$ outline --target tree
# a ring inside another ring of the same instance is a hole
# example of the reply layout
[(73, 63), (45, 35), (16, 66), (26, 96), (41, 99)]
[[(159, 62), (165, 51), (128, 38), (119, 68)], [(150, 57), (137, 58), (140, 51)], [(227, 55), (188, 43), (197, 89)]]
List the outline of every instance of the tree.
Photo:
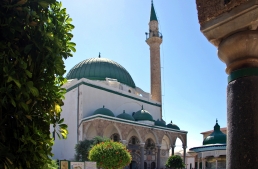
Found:
[(1, 0), (0, 3), (0, 99), (0, 168), (15, 168), (24, 169), (35, 168), (40, 169), (47, 164), (51, 163), (51, 147), (53, 144), (53, 139), (49, 130), (50, 124), (54, 124), (56, 134), (65, 138), (67, 134), (67, 126), (62, 122), (65, 120), (60, 118), (61, 107), (63, 103), (62, 101), (65, 91), (61, 86), (66, 82), (63, 76), (65, 72), (63, 59), (73, 56), (71, 52), (75, 52), (75, 44), (71, 42), (72, 34), (70, 33), (74, 27), (71, 23), (71, 19), (66, 13), (66, 9), (61, 9), (61, 3), (54, 0)]
[(78, 161), (86, 161), (90, 160), (88, 158), (90, 149), (95, 145), (96, 145), (102, 142), (109, 141), (111, 140), (109, 138), (105, 138), (100, 136), (97, 136), (95, 137), (91, 140), (84, 139), (86, 140), (81, 141), (77, 144), (75, 146), (75, 160)]
[(90, 160), (88, 158), (88, 154), (90, 150), (92, 144), (92, 140), (86, 140), (88, 139), (81, 141), (77, 144), (75, 146), (75, 160), (78, 161), (86, 161)]
[(169, 157), (167, 161), (165, 166), (169, 168), (184, 168), (185, 166), (181, 157), (177, 155), (173, 155)]
[(129, 151), (126, 148), (122, 143), (110, 141), (105, 141), (107, 142), (102, 142), (96, 145), (90, 150), (89, 154), (89, 158), (92, 162), (93, 161), (97, 162), (97, 167), (100, 167), (106, 169), (120, 169), (125, 166), (130, 164), (132, 158)]

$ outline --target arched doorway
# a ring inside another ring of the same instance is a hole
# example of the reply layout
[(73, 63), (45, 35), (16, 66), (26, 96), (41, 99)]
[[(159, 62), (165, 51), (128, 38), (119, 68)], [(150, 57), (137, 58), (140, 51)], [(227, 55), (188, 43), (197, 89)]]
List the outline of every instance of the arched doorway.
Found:
[(151, 165), (151, 169), (155, 169), (156, 167), (156, 166), (155, 162), (152, 162)]
[(147, 164), (148, 163), (144, 162), (144, 169), (147, 169)]
[(131, 161), (130, 165), (130, 169), (137, 169), (137, 163), (135, 161)]

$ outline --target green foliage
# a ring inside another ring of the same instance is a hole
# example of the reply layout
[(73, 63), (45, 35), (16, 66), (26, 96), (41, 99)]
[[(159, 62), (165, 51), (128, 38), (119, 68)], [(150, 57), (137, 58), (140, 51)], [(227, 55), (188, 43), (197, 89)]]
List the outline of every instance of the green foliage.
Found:
[(80, 141), (79, 143), (75, 145), (75, 161), (86, 161), (90, 160), (88, 158), (88, 154), (91, 148), (91, 146), (93, 142), (92, 140), (83, 140), (85, 141)]
[(92, 148), (95, 144), (96, 145), (102, 142), (110, 141), (110, 139), (105, 137), (97, 136), (93, 138), (92, 143)]
[(74, 27), (71, 23), (71, 19), (66, 13), (66, 9), (61, 9), (61, 4), (55, 0), (1, 0), (0, 3), (0, 99), (0, 168), (35, 169), (41, 169), (46, 164), (51, 164), (51, 147), (53, 144), (53, 140), (50, 136), (49, 125), (53, 124), (55, 128), (55, 132), (65, 138), (67, 134), (67, 127), (63, 122), (64, 120), (60, 118), (61, 107), (63, 104), (62, 100), (66, 91), (61, 87), (65, 82), (64, 73), (65, 73), (63, 60), (72, 56), (72, 52), (75, 52), (75, 44), (70, 41), (73, 35), (70, 33)]
[(59, 167), (56, 160), (52, 160), (51, 163), (45, 164), (43, 168), (44, 169), (59, 169)]
[(167, 161), (165, 166), (169, 168), (184, 168), (185, 166), (181, 157), (177, 155), (172, 155), (174, 156), (170, 156)]
[(97, 136), (95, 137), (91, 140), (87, 140), (87, 139), (83, 141), (81, 141), (77, 144), (75, 146), (75, 160), (78, 161), (87, 161), (89, 160), (88, 157), (90, 149), (95, 145), (100, 143), (103, 142), (111, 140), (108, 138), (104, 138), (100, 136)]
[(102, 142), (96, 145), (90, 150), (89, 154), (89, 158), (92, 162), (93, 161), (97, 162), (97, 166), (106, 169), (120, 169), (125, 166), (130, 164), (132, 158), (129, 151), (126, 148), (122, 143), (110, 141), (105, 141), (107, 142)]

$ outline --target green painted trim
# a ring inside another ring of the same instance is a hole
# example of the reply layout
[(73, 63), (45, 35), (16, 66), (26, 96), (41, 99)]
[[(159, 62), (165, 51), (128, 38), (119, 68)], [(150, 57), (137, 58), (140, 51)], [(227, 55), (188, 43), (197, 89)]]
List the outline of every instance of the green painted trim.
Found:
[(230, 82), (235, 80), (239, 78), (250, 76), (258, 76), (258, 68), (254, 67), (252, 68), (245, 68), (234, 71), (228, 76), (228, 83), (230, 83)]
[(79, 128), (84, 121), (92, 120), (98, 118), (100, 118), (106, 120), (111, 120), (125, 123), (130, 124), (146, 127), (151, 128), (157, 129), (161, 129), (163, 130), (176, 132), (181, 133), (185, 133), (185, 134), (189, 133), (187, 131), (172, 129), (170, 128), (152, 125), (148, 125), (140, 123), (139, 123), (136, 121), (134, 121), (126, 120), (114, 117), (107, 116), (98, 114), (98, 115), (91, 116), (83, 119), (80, 121)]
[(98, 89), (102, 90), (115, 94), (129, 98), (135, 100), (145, 103), (149, 104), (154, 106), (161, 107), (161, 104), (157, 104), (153, 103), (143, 100), (130, 96), (123, 94), (119, 92), (114, 91), (109, 89), (107, 89), (103, 87), (98, 86), (93, 84), (90, 84), (86, 82), (81, 82), (77, 84), (68, 88), (67, 91), (68, 92), (74, 89), (80, 85), (83, 85), (81, 84), (88, 86)]

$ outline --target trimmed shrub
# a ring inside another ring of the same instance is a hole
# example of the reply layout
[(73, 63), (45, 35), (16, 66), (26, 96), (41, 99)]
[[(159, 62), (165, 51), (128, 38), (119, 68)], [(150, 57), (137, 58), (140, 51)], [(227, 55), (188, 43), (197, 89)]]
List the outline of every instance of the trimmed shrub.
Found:
[(89, 154), (89, 158), (92, 162), (93, 161), (97, 162), (97, 167), (100, 167), (106, 169), (120, 169), (125, 166), (129, 165), (132, 159), (132, 158), (129, 151), (122, 143), (110, 141), (105, 141), (107, 142), (102, 142), (96, 145), (90, 150)]

